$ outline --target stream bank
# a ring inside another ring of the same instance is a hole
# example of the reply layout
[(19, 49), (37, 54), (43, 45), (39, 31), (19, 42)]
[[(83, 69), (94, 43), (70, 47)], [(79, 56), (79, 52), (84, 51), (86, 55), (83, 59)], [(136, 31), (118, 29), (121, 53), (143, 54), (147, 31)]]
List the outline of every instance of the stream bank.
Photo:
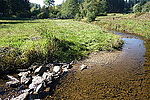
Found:
[[(68, 75), (64, 77), (57, 83), (58, 85), (55, 90), (52, 96), (47, 97), (46, 99), (58, 100), (62, 99), (69, 100), (89, 100), (110, 99), (133, 99), (144, 100), (142, 99), (148, 100), (150, 97), (149, 93), (150, 93), (149, 87), (150, 81), (149, 69), (150, 63), (150, 59), (149, 55), (150, 49), (150, 41), (145, 41), (140, 38), (136, 36), (126, 34), (122, 33), (115, 33), (121, 36), (125, 43), (123, 46), (122, 51), (93, 53), (89, 57), (89, 58), (82, 61), (75, 65), (72, 70)], [(84, 69), (86, 70), (80, 71), (78, 69), (81, 64), (85, 64), (89, 66), (89, 69)], [(4, 94), (8, 92), (3, 92), (6, 90), (0, 91), (0, 96), (1, 96), (5, 95), (7, 97), (9, 96)], [(3, 85), (4, 84), (6, 83), (4, 81), (0, 81)], [(10, 92), (9, 88), (7, 91)], [(12, 92), (12, 94), (10, 96), (14, 94)]]
[(135, 100), (133, 99), (140, 100), (149, 100), (150, 98), (150, 91), (149, 87), (150, 81), (150, 73), (149, 69), (150, 63), (150, 59), (149, 55), (150, 49), (150, 41), (145, 41), (141, 38), (133, 35), (130, 35), (122, 33), (116, 33), (121, 36), (125, 43), (123, 46), (122, 51), (112, 52), (105, 52), (93, 54), (87, 59), (83, 61), (82, 61), (78, 64), (86, 64), (91, 67), (88, 69), (81, 71), (77, 70), (79, 69), (78, 67), (74, 67), (74, 69), (70, 74), (60, 81), (60, 83), (57, 87), (55, 92), (54, 92), (53, 96), (45, 98), (47, 99), (60, 100), (60, 99), (69, 100), (88, 100), (115, 99), (128, 99)]

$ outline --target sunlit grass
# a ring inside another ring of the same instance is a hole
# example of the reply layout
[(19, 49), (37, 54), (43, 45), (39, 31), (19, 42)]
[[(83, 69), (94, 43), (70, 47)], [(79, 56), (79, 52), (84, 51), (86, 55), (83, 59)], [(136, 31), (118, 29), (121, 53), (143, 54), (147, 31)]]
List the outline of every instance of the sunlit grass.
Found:
[[(19, 57), (13, 58), (12, 57), (11, 53), (7, 56), (11, 56), (9, 58), (5, 56), (1, 56), (2, 62), (0, 62), (3, 67), (10, 65), (11, 67), (11, 63), (13, 66), (22, 65), (21, 62), (25, 64), (29, 65), (37, 61), (43, 62), (42, 61), (56, 62), (60, 61), (65, 62), (77, 59), (78, 60), (86, 56), (90, 53), (95, 51), (106, 50), (113, 50), (118, 48), (121, 44), (122, 43), (118, 36), (115, 35), (102, 30), (99, 26), (82, 22), (79, 22), (71, 20), (53, 20), (45, 19), (43, 20), (0, 20), (0, 47), (6, 48), (7, 47), (15, 48), (21, 53), (17, 53), (12, 50), (13, 54)], [(12, 49), (7, 49), (5, 53), (1, 51), (1, 55), (6, 55), (7, 52), (11, 50)], [(11, 60), (10, 64), (8, 63)]]
[(150, 30), (149, 32), (150, 26), (150, 18), (141, 18), (134, 14), (127, 14), (123, 15), (118, 15), (110, 16), (98, 17), (96, 22), (95, 23), (106, 29), (113, 30), (115, 30), (123, 32), (133, 33), (143, 36), (147, 38), (150, 38)]

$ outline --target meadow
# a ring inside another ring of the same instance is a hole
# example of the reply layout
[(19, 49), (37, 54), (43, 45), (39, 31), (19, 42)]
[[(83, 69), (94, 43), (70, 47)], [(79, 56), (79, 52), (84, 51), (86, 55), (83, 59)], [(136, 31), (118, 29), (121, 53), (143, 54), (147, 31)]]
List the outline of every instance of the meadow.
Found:
[(149, 32), (150, 26), (150, 13), (137, 13), (135, 14), (108, 14), (108, 16), (101, 16), (96, 19), (98, 20), (94, 22), (95, 24), (100, 26), (105, 29), (111, 30), (115, 30), (121, 32), (127, 33), (131, 33), (135, 34), (140, 35), (146, 38), (150, 38), (150, 30)]
[(88, 56), (90, 53), (98, 51), (111, 51), (117, 49), (121, 46), (122, 42), (119, 38), (121, 38), (118, 36), (113, 34), (106, 31), (99, 26), (88, 23), (73, 21), (75, 20), (62, 20), (41, 19), (37, 20), (0, 20), (0, 70), (3, 71), (10, 70), (14, 70), (17, 68), (26, 68), (35, 63), (61, 62), (69, 62), (73, 60), (78, 60), (83, 59), (83, 58)]

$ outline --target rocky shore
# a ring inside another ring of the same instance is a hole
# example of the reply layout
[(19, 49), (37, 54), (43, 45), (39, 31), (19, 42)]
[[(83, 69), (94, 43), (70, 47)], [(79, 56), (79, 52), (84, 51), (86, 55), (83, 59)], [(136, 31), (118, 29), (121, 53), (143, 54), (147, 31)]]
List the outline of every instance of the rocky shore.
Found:
[[(6, 85), (9, 87), (14, 88), (16, 89), (18, 93), (8, 98), (3, 98), (1, 99), (10, 100), (23, 100), (30, 99), (32, 100), (32, 95), (36, 94), (36, 95), (44, 91), (49, 90), (54, 87), (52, 87), (53, 85), (51, 84), (54, 84), (55, 80), (59, 79), (62, 76), (68, 72), (68, 70), (72, 68), (72, 64), (74, 63), (49, 63), (51, 64), (43, 65), (36, 65), (32, 66), (27, 69), (19, 69), (20, 73), (14, 77), (15, 76), (7, 75), (6, 79), (7, 78), (11, 81), (6, 82)], [(37, 99), (39, 99), (38, 97)]]

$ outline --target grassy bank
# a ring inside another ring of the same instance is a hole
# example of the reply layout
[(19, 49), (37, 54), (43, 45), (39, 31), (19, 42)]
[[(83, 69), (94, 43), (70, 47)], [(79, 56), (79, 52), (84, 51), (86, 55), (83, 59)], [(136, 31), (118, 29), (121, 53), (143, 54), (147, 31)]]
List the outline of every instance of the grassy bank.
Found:
[(72, 20), (52, 20), (47, 19), (43, 20), (0, 20), (0, 70), (3, 71), (16, 68), (23, 68), (28, 66), (35, 62), (39, 62), (43, 63), (44, 61), (47, 62), (66, 62), (77, 59), (78, 60), (86, 56), (90, 53), (94, 51), (105, 50), (111, 50), (115, 49), (119, 47), (121, 43), (118, 36), (112, 34), (102, 30), (99, 26), (85, 23), (81, 22), (77, 22)]
[(119, 31), (129, 33), (133, 33), (143, 36), (147, 38), (150, 38), (150, 30), (149, 32), (150, 26), (150, 13), (139, 13), (135, 14), (124, 14), (126, 15), (120, 14), (110, 14), (107, 16), (98, 17), (97, 20), (98, 21), (93, 22), (96, 24), (106, 29)]

